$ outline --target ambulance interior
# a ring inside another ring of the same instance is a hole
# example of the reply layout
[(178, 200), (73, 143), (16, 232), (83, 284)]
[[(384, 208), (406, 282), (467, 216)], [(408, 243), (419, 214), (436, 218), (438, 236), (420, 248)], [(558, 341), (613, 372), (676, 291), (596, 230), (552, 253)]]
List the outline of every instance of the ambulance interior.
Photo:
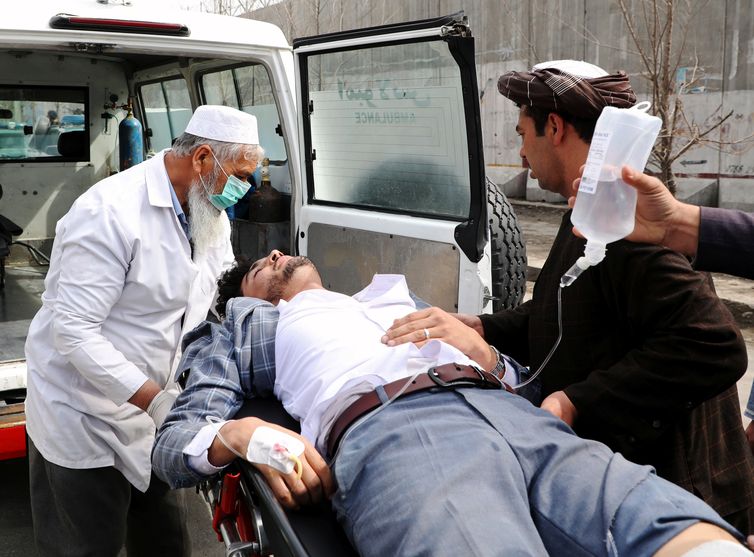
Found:
[(53, 50), (7, 50), (0, 53), (0, 67), (6, 79), (0, 81), (0, 216), (0, 260), (4, 271), (0, 302), (0, 363), (23, 359), (25, 337), (30, 322), (39, 308), (56, 224), (78, 196), (96, 182), (121, 170), (119, 127), (128, 116), (128, 104), (142, 127), (144, 158), (169, 147), (184, 130), (194, 108), (200, 104), (230, 105), (257, 116), (261, 144), (265, 151), (269, 180), (261, 190), (261, 166), (254, 178), (257, 189), (235, 207), (233, 218), (234, 251), (255, 256), (266, 252), (272, 247), (288, 249), (291, 182), (287, 152), (270, 75), (264, 64), (238, 60), (180, 58), (138, 53), (101, 53), (101, 48), (70, 45)]

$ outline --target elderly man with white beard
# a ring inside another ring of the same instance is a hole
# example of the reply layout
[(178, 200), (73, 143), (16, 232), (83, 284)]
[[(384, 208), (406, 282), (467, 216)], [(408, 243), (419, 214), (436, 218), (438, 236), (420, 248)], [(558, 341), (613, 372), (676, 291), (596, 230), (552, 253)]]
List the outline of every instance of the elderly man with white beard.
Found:
[(151, 474), (150, 454), (155, 432), (169, 410), (177, 390), (171, 378), (180, 356), (179, 339), (204, 319), (215, 295), (217, 276), (233, 262), (229, 222), (224, 209), (236, 202), (249, 188), (248, 180), (262, 158), (255, 116), (224, 106), (202, 106), (197, 109), (184, 132), (171, 148), (126, 171), (100, 181), (79, 197), (67, 214), (58, 223), (41, 307), (31, 324), (26, 345), (28, 372), (27, 419), (31, 498), (36, 543), (39, 555), (117, 555), (125, 543), (129, 555), (190, 555), (190, 549), (177, 494)]

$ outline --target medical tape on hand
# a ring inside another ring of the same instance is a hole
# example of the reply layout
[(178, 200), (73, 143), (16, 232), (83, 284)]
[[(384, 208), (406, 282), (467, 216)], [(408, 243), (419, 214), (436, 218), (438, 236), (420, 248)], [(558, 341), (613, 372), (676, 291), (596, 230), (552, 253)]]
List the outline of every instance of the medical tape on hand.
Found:
[(206, 416), (206, 421), (213, 426), (216, 435), (226, 448), (240, 458), (252, 463), (268, 465), (283, 473), (288, 474), (296, 469), (297, 479), (301, 479), (303, 471), (303, 465), (300, 457), (305, 449), (303, 442), (292, 436), (278, 430), (265, 426), (257, 427), (249, 442), (246, 455), (239, 453), (226, 441), (220, 432), (220, 419), (214, 416)]
[(251, 462), (270, 466), (285, 474), (289, 474), (295, 469), (299, 480), (303, 472), (300, 457), (303, 453), (305, 448), (304, 443), (298, 439), (281, 431), (265, 426), (258, 426), (254, 432), (249, 442), (245, 459)]

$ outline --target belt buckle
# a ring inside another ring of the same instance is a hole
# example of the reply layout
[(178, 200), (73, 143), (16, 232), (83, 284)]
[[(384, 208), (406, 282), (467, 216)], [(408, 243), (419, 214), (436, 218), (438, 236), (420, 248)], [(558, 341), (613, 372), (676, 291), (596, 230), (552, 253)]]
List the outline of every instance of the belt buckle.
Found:
[(492, 374), (484, 371), (475, 366), (470, 365), (466, 366), (475, 371), (479, 377), (479, 380), (466, 378), (453, 381), (445, 381), (440, 377), (436, 367), (430, 368), (427, 373), (432, 381), (439, 387), (446, 389), (451, 389), (465, 387), (473, 387), (485, 389), (499, 389), (503, 388), (502, 382)]

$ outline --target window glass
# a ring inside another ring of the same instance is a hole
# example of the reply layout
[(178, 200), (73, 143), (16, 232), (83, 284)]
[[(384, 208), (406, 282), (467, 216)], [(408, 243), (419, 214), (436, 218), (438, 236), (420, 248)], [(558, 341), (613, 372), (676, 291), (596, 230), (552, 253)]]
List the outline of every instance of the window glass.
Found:
[(151, 137), (148, 138), (149, 146), (152, 151), (159, 151), (172, 146), (172, 141), (184, 132), (192, 113), (190, 99), (186, 83), (182, 77), (143, 85), (139, 89), (140, 98), (145, 109), (145, 126), (151, 129)]
[(468, 217), (470, 200), (469, 162), (460, 71), (444, 41), (426, 42), (375, 47), (313, 55), (307, 58), (309, 95), (313, 108), (310, 120), (313, 155), (314, 200), (319, 200), (460, 218)]
[(234, 107), (254, 115), (257, 119), (260, 141), (260, 145), (265, 149), (265, 155), (273, 163), (287, 161), (285, 145), (282, 137), (277, 132), (279, 125), (279, 117), (271, 82), (266, 68), (259, 64), (252, 64), (209, 73), (202, 75), (202, 86), (207, 104), (216, 104)]
[(57, 161), (61, 160), (84, 161), (89, 160), (89, 138), (87, 117), (88, 91), (84, 88), (16, 86), (0, 86), (0, 162), (25, 160), (46, 161)]
[(229, 70), (220, 71), (204, 74), (202, 78), (202, 82), (206, 103), (212, 105), (219, 105), (230, 106), (234, 108), (239, 108), (238, 103), (238, 95), (234, 81), (233, 71)]

